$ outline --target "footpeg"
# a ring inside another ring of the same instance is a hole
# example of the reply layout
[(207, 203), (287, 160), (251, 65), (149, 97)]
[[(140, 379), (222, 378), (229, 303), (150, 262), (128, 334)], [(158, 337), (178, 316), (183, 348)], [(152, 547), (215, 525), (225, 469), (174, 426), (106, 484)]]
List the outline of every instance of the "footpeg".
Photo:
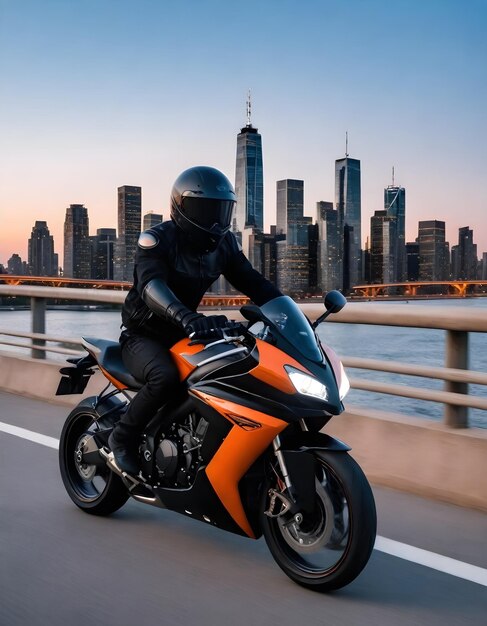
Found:
[(105, 459), (106, 463), (111, 470), (123, 479), (129, 490), (132, 491), (136, 487), (141, 484), (145, 484), (146, 480), (140, 473), (136, 476), (129, 474), (121, 469), (116, 462), (114, 456), (113, 452), (107, 452), (106, 449), (100, 449), (100, 453)]

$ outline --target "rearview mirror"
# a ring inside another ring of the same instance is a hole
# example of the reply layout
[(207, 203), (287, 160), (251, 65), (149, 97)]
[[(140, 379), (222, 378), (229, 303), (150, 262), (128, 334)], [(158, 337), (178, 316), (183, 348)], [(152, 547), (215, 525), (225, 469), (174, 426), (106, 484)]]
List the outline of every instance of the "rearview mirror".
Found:
[(346, 298), (337, 290), (333, 290), (326, 294), (324, 300), (324, 304), (326, 308), (326, 312), (322, 315), (312, 324), (312, 328), (315, 329), (322, 322), (332, 313), (337, 313), (344, 307), (347, 302)]
[(325, 295), (324, 302), (325, 307), (329, 313), (337, 313), (346, 305), (347, 301), (343, 294), (336, 290), (332, 290)]

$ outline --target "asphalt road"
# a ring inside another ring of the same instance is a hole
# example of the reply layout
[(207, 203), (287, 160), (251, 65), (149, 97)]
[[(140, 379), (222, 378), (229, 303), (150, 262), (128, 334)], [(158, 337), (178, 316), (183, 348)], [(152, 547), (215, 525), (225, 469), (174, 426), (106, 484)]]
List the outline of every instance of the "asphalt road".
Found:
[[(324, 595), (306, 590), (291, 582), (274, 563), (263, 540), (255, 541), (235, 536), (176, 514), (131, 501), (109, 519), (90, 516), (76, 508), (65, 493), (59, 473), (56, 450), (0, 431), (0, 626), (80, 626), (94, 623), (119, 626), (190, 625), (353, 625), (487, 625), (487, 587), (374, 550), (370, 562), (360, 577), (346, 588), (332, 594)], [(376, 487), (379, 535), (487, 569), (487, 514), (439, 503)], [(0, 421), (58, 438), (66, 409), (0, 392)]]

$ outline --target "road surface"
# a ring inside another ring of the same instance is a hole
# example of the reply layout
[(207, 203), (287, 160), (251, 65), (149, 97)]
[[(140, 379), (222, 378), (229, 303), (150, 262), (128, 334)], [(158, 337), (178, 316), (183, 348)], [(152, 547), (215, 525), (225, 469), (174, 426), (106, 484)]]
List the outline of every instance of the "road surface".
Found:
[[(54, 405), (0, 392), (0, 587), (0, 626), (80, 626), (94, 623), (121, 626), (191, 625), (228, 626), (381, 625), (487, 625), (487, 514), (456, 507), (381, 488), (374, 488), (378, 512), (378, 531), (386, 551), (399, 550), (405, 558), (426, 559), (432, 568), (375, 549), (363, 574), (346, 588), (327, 596), (303, 589), (288, 579), (274, 563), (263, 540), (254, 541), (229, 534), (177, 514), (130, 501), (110, 518), (99, 518), (85, 514), (73, 505), (65, 492), (58, 470), (57, 452), (46, 439), (39, 442), (6, 432), (8, 424), (58, 440), (67, 409)], [(446, 563), (452, 575), (433, 569), (443, 563), (439, 554), (450, 559)], [(481, 582), (468, 580), (473, 571)]]

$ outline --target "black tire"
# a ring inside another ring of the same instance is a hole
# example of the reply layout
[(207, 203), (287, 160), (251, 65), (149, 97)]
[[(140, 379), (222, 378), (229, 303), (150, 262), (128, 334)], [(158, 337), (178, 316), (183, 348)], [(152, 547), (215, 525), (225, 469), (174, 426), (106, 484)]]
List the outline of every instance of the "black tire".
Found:
[(77, 406), (68, 416), (62, 430), (59, 447), (59, 460), (61, 476), (68, 495), (77, 506), (86, 512), (95, 515), (103, 516), (111, 514), (124, 505), (129, 496), (123, 481), (105, 465), (86, 465), (76, 459), (76, 453), (79, 449), (84, 437), (90, 436), (91, 432), (96, 429), (96, 414), (94, 410), (85, 406)]
[[(348, 584), (358, 576), (368, 562), (375, 542), (376, 532), (376, 512), (374, 498), (369, 484), (359, 465), (346, 452), (315, 451), (316, 465), (316, 505), (313, 519), (304, 519), (302, 525), (284, 524), (283, 518), (267, 516), (264, 512), (269, 506), (268, 488), (264, 494), (261, 520), (265, 540), (276, 562), (289, 577), (299, 584), (311, 589), (324, 592), (338, 589)], [(275, 480), (269, 487), (279, 490)]]

